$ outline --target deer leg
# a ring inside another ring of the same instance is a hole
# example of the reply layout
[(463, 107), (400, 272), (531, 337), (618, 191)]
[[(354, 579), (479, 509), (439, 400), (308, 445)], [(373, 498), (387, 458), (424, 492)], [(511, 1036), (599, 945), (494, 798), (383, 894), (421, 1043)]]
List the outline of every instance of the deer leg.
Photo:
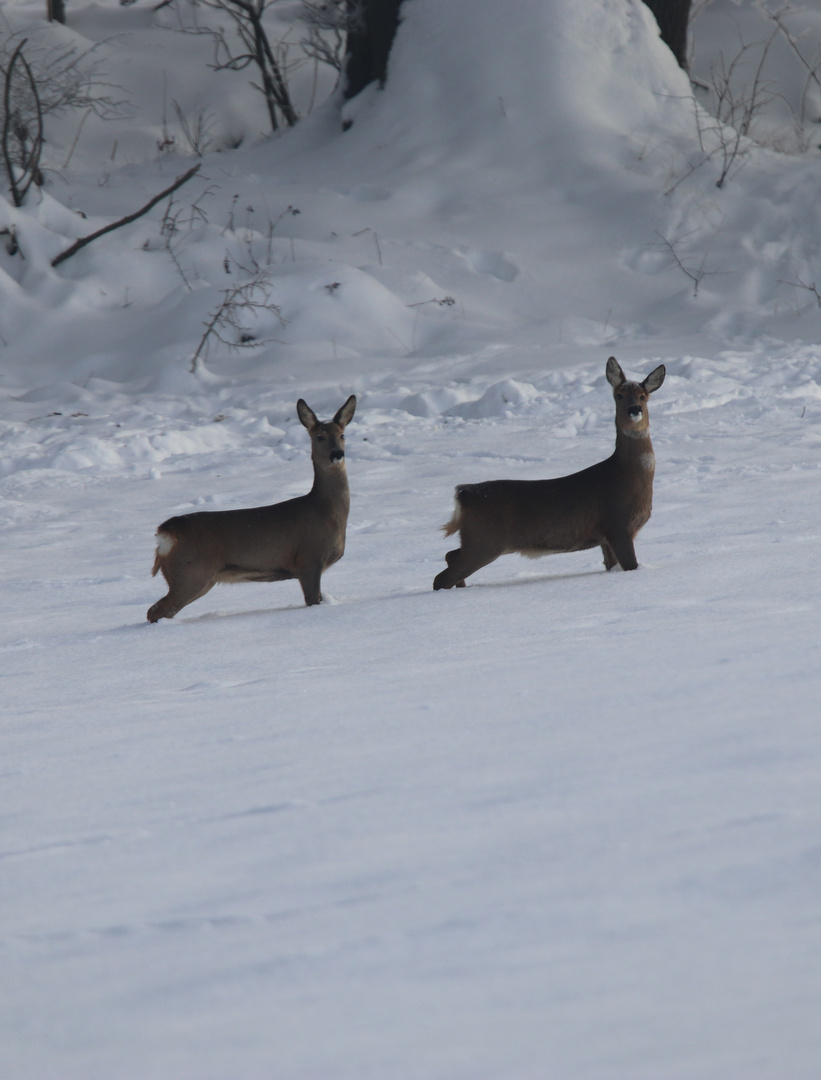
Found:
[(298, 576), (299, 582), (303, 592), (305, 600), (306, 606), (312, 606), (320, 604), (322, 600), (321, 590), (320, 586), (322, 569), (318, 564), (301, 570)]
[(605, 568), (608, 572), (616, 565), (618, 561), (612, 548), (608, 542), (604, 541), (601, 545), (601, 549), (603, 554)]
[(169, 581), (169, 593), (150, 607), (147, 613), (148, 622), (155, 623), (162, 618), (172, 618), (184, 607), (206, 594), (216, 582), (216, 578), (212, 577), (204, 579), (200, 576), (189, 573), (175, 576), (173, 581)]
[[(461, 553), (461, 549), (456, 549), (446, 554), (446, 561), (449, 567), (456, 561)], [(460, 588), (467, 587), (464, 578), (456, 582), (455, 587)]]
[(609, 537), (607, 542), (620, 566), (624, 571), (634, 570), (639, 566), (636, 558), (633, 539), (629, 534), (625, 533)]
[(433, 583), (433, 590), (448, 589), (455, 587), (465, 587), (465, 579), (484, 566), (494, 561), (498, 553), (477, 552), (466, 555), (464, 547), (450, 551), (446, 555), (447, 568), (436, 576)]

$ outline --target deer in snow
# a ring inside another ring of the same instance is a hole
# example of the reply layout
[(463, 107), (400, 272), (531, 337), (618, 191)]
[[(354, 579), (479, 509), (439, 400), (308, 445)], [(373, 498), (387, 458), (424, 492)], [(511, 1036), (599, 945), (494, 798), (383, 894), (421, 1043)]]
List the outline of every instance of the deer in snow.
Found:
[(666, 372), (664, 365), (657, 366), (641, 383), (628, 381), (615, 357), (608, 358), (605, 377), (613, 388), (616, 410), (616, 445), (612, 456), (570, 476), (541, 480), (499, 480), (456, 486), (456, 507), (450, 522), (443, 527), (446, 537), (459, 532), (462, 546), (446, 554), (447, 568), (434, 577), (433, 590), (465, 587), (465, 579), (503, 554), (515, 552), (530, 557), (601, 547), (607, 571), (618, 563), (624, 571), (638, 568), (633, 541), (651, 515), (655, 460), (649, 432), (648, 397), (663, 384)]
[(297, 416), (310, 435), (314, 478), (313, 486), (307, 494), (268, 506), (221, 511), (196, 512), (170, 518), (157, 529), (157, 547), (152, 576), (161, 571), (168, 585), (168, 593), (147, 610), (148, 622), (172, 617), (184, 607), (208, 592), (215, 584), (247, 581), (268, 582), (298, 578), (307, 606), (321, 603), (320, 581), (323, 571), (343, 557), (350, 500), (345, 461), (344, 430), (355, 414), (356, 398), (352, 394), (331, 421), (321, 422), (302, 398), (297, 403)]

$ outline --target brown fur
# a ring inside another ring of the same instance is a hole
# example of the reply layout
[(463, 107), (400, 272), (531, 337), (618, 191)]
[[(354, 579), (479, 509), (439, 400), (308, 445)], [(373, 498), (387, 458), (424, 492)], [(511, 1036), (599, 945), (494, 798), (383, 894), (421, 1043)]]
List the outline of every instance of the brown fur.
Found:
[(633, 539), (651, 515), (654, 461), (646, 399), (664, 382), (665, 368), (659, 365), (642, 383), (629, 382), (613, 356), (607, 361), (606, 372), (616, 403), (616, 448), (609, 458), (572, 475), (548, 480), (499, 480), (457, 486), (455, 513), (443, 529), (446, 536), (460, 532), (461, 547), (446, 553), (447, 568), (437, 575), (432, 586), (437, 590), (465, 586), (465, 579), (503, 554), (518, 552), (529, 557), (601, 547), (606, 570), (618, 564), (627, 571), (637, 568)]
[(246, 509), (192, 513), (169, 518), (156, 530), (159, 539), (152, 575), (162, 570), (170, 591), (147, 611), (149, 622), (173, 617), (179, 610), (205, 594), (218, 582), (299, 580), (307, 605), (321, 603), (320, 583), (322, 572), (343, 556), (350, 499), (345, 463), (344, 430), (354, 415), (356, 399), (352, 394), (330, 422), (321, 422), (301, 398), (296, 405), (299, 418), (311, 436), (314, 483), (308, 494), (272, 505)]

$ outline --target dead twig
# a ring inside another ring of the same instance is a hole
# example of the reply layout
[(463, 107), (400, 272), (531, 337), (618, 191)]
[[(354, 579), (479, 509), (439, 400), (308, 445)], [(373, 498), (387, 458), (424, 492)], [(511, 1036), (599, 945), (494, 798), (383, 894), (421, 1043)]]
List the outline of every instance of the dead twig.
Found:
[(776, 11), (768, 11), (767, 15), (781, 32), (785, 41), (807, 72), (805, 84), (802, 92), (797, 123), (799, 128), (803, 130), (806, 120), (807, 99), (811, 84), (815, 84), (817, 90), (821, 90), (821, 77), (819, 73), (821, 62), (817, 57), (811, 60), (801, 51), (796, 35), (785, 25), (784, 16), (790, 13), (790, 7), (786, 6)]
[(190, 361), (190, 373), (196, 374), (212, 337), (233, 352), (267, 344), (270, 339), (259, 339), (247, 323), (248, 319), (257, 319), (264, 311), (275, 315), (281, 324), (285, 325), (279, 306), (270, 300), (271, 278), (267, 271), (263, 271), (251, 280), (222, 291), (222, 300), (204, 324), (204, 332)]
[(265, 99), (272, 133), (280, 128), (280, 119), (289, 128), (298, 122), (298, 115), (291, 98), (288, 83), (287, 49), (283, 49), (282, 43), (272, 45), (265, 23), (269, 9), (276, 0), (193, 0), (192, 7), (203, 6), (228, 17), (233, 25), (236, 40), (221, 26), (184, 25), (177, 0), (171, 0), (168, 4), (163, 3), (159, 6), (175, 8), (180, 19), (179, 29), (185, 33), (210, 37), (214, 48), (214, 58), (211, 67), (215, 70), (241, 71), (255, 67), (259, 75), (260, 83), (250, 83)]
[(55, 267), (95, 240), (108, 233), (133, 222), (150, 211), (154, 206), (179, 188), (194, 176), (201, 168), (200, 162), (175, 179), (174, 183), (154, 197), (140, 209), (110, 224), (95, 232), (77, 240), (71, 246), (51, 260), (51, 266)]
[(663, 246), (671, 257), (672, 264), (682, 271), (693, 283), (693, 296), (697, 297), (700, 284), (705, 277), (712, 276), (722, 273), (721, 271), (709, 271), (704, 268), (704, 263), (706, 256), (702, 257), (701, 264), (696, 267), (687, 265), (677, 251), (673, 242), (657, 230), (653, 230), (659, 237)]
[[(22, 51), (28, 39), (22, 39), (14, 50), (5, 72), (3, 98), (2, 150), (13, 201), (16, 207), (22, 207), (29, 189), (33, 183), (39, 185), (41, 181), (39, 165), (43, 141), (43, 112), (36, 79), (28, 62)], [(19, 61), (22, 71), (22, 84), (15, 88), (15, 69)]]
[(788, 281), (784, 279), (778, 279), (779, 283), (806, 290), (814, 296), (819, 307), (821, 307), (821, 293), (814, 281), (810, 284), (804, 282), (797, 274), (797, 281)]

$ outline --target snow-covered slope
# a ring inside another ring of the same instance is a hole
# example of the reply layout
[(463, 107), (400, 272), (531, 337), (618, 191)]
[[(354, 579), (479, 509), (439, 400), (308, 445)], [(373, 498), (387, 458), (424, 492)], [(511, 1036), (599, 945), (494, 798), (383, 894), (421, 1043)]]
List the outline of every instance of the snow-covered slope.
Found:
[[(749, 145), (722, 189), (707, 119), (698, 138), (690, 89), (639, 0), (507, 0), (503, 16), (491, 0), (407, 0), (387, 86), (346, 105), (347, 131), (330, 101), (282, 138), (262, 138), (263, 116), (242, 83), (205, 72), (200, 41), (161, 31), (148, 7), (69, 4), (69, 38), (100, 45), (133, 109), (117, 123), (64, 121), (49, 132), (50, 183), (21, 210), (0, 201), (0, 228), (14, 226), (22, 255), (0, 250), (0, 459), (2, 744), (0, 1074), (23, 1080), (478, 1078), (803, 1078), (819, 1062), (819, 611), (821, 311), (812, 292), (820, 239), (816, 156), (789, 157)], [(638, 539), (639, 572), (604, 574), (598, 553), (493, 563), (457, 592), (433, 594), (455, 482), (567, 474), (611, 453), (613, 406), (603, 367), (612, 352), (635, 377), (664, 361), (669, 376), (650, 404), (657, 463), (654, 515)], [(301, 395), (325, 418), (353, 391), (360, 402), (347, 436), (352, 505), (346, 556), (323, 579), (328, 604), (306, 610), (295, 582), (216, 589), (170, 622), (144, 623), (163, 586), (150, 576), (154, 527), (171, 513), (267, 503), (308, 490), (310, 448), (293, 406)], [(212, 109), (221, 143), (173, 201), (52, 268), (49, 261), (75, 239), (138, 207), (193, 163), (182, 153), (157, 152), (164, 98)], [(251, 280), (278, 310), (239, 314), (258, 344), (233, 353), (214, 340), (192, 364), (206, 322), (230, 289)], [(15, 27), (34, 33), (40, 2), (13, 0), (5, 12)]]

